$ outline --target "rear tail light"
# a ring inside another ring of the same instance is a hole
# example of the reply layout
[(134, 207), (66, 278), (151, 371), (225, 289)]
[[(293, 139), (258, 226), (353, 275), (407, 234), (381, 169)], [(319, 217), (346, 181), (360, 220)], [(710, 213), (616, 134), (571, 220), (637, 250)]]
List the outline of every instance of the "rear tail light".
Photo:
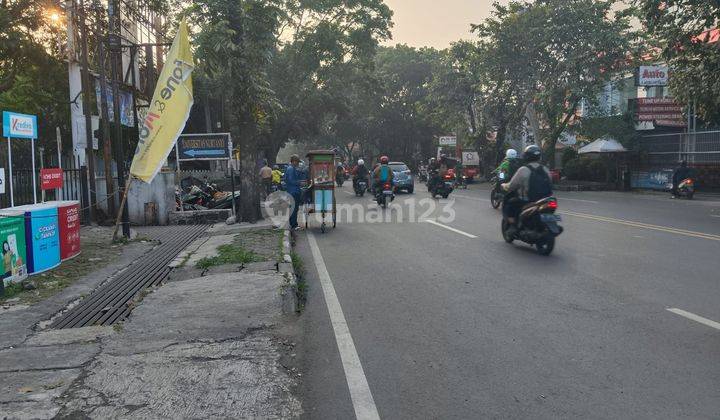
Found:
[(453, 179), (452, 178), (452, 175), (448, 174), (447, 173), (444, 177), (444, 179), (449, 180)]
[(549, 209), (556, 210), (558, 208), (558, 204), (557, 201), (552, 201), (548, 202), (547, 206)]
[(391, 184), (389, 183), (385, 183), (384, 186), (385, 189), (389, 189), (391, 188)]

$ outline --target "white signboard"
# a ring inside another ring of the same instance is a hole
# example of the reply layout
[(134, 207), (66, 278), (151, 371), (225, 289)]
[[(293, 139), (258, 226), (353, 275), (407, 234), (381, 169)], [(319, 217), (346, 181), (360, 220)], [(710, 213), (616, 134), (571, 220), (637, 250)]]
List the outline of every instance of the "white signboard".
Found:
[(439, 139), (439, 145), (444, 146), (455, 146), (457, 143), (457, 137), (453, 136), (441, 136)]
[(639, 66), (638, 72), (637, 85), (646, 87), (657, 86), (666, 86), (668, 83), (669, 70), (667, 66)]
[(4, 168), (0, 168), (0, 194), (5, 194), (5, 172)]
[(567, 132), (563, 131), (565, 132), (562, 132), (558, 140), (564, 145), (569, 146), (577, 144), (577, 139), (575, 134)]
[(479, 166), (480, 164), (480, 159), (479, 154), (478, 152), (464, 151), (462, 154), (462, 162), (464, 166)]

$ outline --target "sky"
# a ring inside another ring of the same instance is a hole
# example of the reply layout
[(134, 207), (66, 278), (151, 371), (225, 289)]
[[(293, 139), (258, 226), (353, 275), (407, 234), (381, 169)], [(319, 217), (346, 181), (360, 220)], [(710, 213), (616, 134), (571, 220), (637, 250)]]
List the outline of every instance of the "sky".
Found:
[[(401, 43), (416, 47), (426, 46), (440, 48), (446, 48), (454, 41), (471, 38), (470, 23), (479, 23), (489, 15), (494, 0), (385, 0), (385, 2), (394, 12), (393, 20), (395, 25), (393, 29), (393, 39), (385, 44), (393, 45)], [(502, 0), (501, 3), (507, 3), (507, 0)]]

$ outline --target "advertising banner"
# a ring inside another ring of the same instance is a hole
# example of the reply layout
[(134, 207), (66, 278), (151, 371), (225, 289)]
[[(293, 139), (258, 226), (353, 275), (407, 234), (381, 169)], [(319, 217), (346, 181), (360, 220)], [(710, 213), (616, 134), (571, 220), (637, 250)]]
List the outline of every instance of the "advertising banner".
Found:
[(140, 127), (139, 140), (136, 152), (131, 165), (130, 174), (146, 183), (150, 183), (160, 170), (184, 128), (194, 101), (191, 74), (194, 69), (194, 63), (188, 35), (188, 26), (184, 19), (180, 24), (179, 29), (167, 56), (156, 86), (151, 103), (145, 118)]
[[(122, 125), (129, 127), (134, 127), (134, 121), (132, 97), (131, 93), (122, 91), (119, 92), (120, 116), (120, 121)], [(106, 86), (106, 94), (108, 113), (108, 117), (111, 122), (114, 121), (114, 112), (113, 89), (111, 84), (109, 81)], [(99, 80), (95, 80), (96, 99), (98, 110), (98, 114), (102, 115), (101, 109), (102, 99), (101, 84)]]
[(479, 154), (478, 152), (470, 151), (463, 151), (462, 156), (463, 157), (462, 162), (464, 166), (479, 166), (480, 164), (480, 159)]
[(41, 185), (41, 189), (43, 190), (58, 189), (63, 187), (63, 170), (60, 168), (44, 168), (40, 170)]
[(657, 125), (679, 127), (684, 127), (686, 123), (683, 113), (683, 107), (672, 98), (640, 98), (636, 100), (637, 106), (636, 120), (642, 122), (653, 122)]
[(27, 277), (28, 272), (26, 264), (26, 251), (25, 228), (24, 212), (13, 212), (8, 210), (0, 213), (0, 244), (2, 244), (2, 280), (4, 285), (20, 282)]
[(639, 188), (659, 190), (664, 190), (668, 189), (668, 185), (672, 182), (673, 169), (665, 169), (663, 170), (645, 171), (633, 172), (631, 179), (631, 188)]
[(55, 205), (43, 204), (19, 206), (15, 208), (25, 211), (25, 230), (27, 246), (27, 258), (28, 274), (34, 274), (39, 273), (56, 267), (60, 262), (60, 253), (58, 219), (58, 210)]
[(441, 136), (439, 139), (439, 145), (444, 146), (455, 146), (457, 143), (457, 137), (453, 136)]
[(60, 238), (60, 259), (64, 261), (79, 255), (81, 251), (80, 230), (80, 206), (78, 201), (58, 201), (50, 203), (57, 205), (58, 213), (58, 222)]

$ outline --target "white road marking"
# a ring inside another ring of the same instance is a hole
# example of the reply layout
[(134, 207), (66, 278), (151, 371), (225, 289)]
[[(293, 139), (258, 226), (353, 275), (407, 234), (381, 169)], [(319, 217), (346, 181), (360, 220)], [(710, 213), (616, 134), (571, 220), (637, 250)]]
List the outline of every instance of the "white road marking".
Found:
[(356, 417), (359, 420), (369, 420), (380, 419), (375, 403), (366, 378), (343, 312), (319, 248), (312, 232), (306, 232), (324, 295), (339, 351)]
[(450, 231), (454, 232), (472, 239), (476, 239), (478, 237), (476, 236), (457, 229), (451, 227), (430, 219), (424, 219), (423, 222), (432, 224), (446, 229)]
[(715, 329), (720, 330), (720, 323), (714, 321), (694, 314), (680, 309), (674, 308), (667, 308), (667, 310), (671, 312), (697, 322)]
[(453, 194), (455, 195), (451, 195), (454, 197), (479, 201), (489, 202), (491, 200), (489, 199), (468, 196), (457, 194)]
[(343, 190), (342, 191), (346, 194), (351, 195), (355, 195), (355, 193)]

